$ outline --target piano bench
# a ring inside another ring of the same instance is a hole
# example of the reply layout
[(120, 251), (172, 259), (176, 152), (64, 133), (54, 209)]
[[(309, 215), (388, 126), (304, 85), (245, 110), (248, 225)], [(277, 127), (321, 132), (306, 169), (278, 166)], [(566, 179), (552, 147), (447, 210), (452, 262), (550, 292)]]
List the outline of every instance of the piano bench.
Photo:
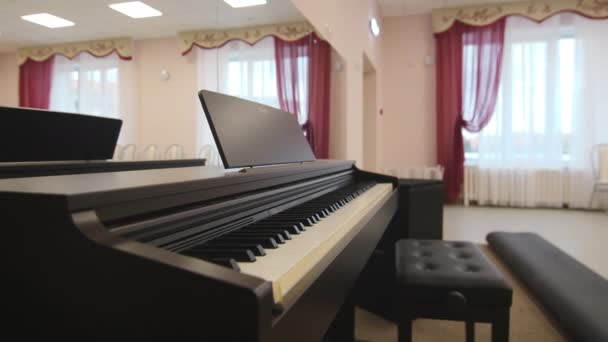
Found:
[(506, 342), (509, 338), (509, 317), (512, 300), (512, 288), (493, 263), (485, 257), (481, 250), (472, 243), (460, 241), (422, 240), (405, 239), (396, 242), (396, 278), (398, 290), (398, 302), (399, 342), (412, 342), (412, 321), (419, 318), (461, 321), (466, 322), (466, 342), (474, 342), (474, 322), (492, 323), (492, 342)]

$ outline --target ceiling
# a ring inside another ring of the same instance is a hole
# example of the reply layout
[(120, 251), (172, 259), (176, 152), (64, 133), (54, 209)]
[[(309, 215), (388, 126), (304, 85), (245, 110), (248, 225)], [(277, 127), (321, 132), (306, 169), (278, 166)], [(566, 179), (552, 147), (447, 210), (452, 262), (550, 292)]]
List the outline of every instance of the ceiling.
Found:
[[(211, 28), (237, 27), (303, 20), (305, 19), (289, 0), (268, 0), (267, 5), (234, 9), (221, 0), (142, 0), (147, 4), (161, 11), (163, 15), (159, 17), (133, 19), (109, 8), (109, 4), (131, 0), (0, 0), (0, 52), (14, 51), (19, 47), (117, 37), (131, 37), (137, 39), (156, 38), (174, 36), (180, 31)], [(22, 20), (20, 16), (43, 12), (50, 13), (76, 23), (75, 26), (51, 29)]]
[(463, 6), (467, 5), (505, 2), (505, 0), (378, 0), (381, 10), (383, 16), (398, 16), (429, 13), (434, 9), (438, 8)]

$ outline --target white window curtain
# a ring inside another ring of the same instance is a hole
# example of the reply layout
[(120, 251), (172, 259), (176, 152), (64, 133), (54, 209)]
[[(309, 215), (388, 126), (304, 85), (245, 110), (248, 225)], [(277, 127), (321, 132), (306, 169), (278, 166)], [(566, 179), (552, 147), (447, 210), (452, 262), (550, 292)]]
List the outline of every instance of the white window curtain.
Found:
[[(503, 66), (498, 103), (491, 121), (478, 135), (465, 133), (466, 173), (475, 177), (465, 177), (465, 192), (472, 188), (476, 193), (464, 195), (483, 204), (533, 207), (537, 206), (582, 208), (588, 206), (593, 182), (591, 171), (591, 148), (594, 144), (608, 142), (608, 99), (606, 92), (608, 73), (605, 63), (608, 59), (608, 52), (605, 48), (608, 20), (592, 20), (573, 14), (559, 14), (539, 24), (521, 17), (508, 17), (506, 29)], [(468, 55), (465, 48), (464, 54), (465, 66)]]
[(136, 120), (136, 102), (134, 80), (134, 70), (131, 62), (121, 60), (115, 52), (105, 57), (95, 57), (87, 53), (81, 53), (71, 60), (61, 55), (55, 55), (51, 91), (50, 109), (60, 111), (71, 112), (106, 117), (123, 119), (119, 143), (126, 144), (135, 142)]
[[(205, 89), (243, 98), (278, 108), (279, 104), (277, 92), (277, 88), (274, 39), (270, 36), (262, 39), (253, 45), (240, 41), (232, 41), (217, 49), (197, 49), (197, 60), (199, 80), (199, 89)], [(209, 148), (212, 147), (211, 158), (207, 161), (207, 165), (221, 165), (221, 161), (217, 157), (217, 149), (207, 121), (200, 105), (198, 105), (199, 132), (197, 134), (197, 141), (199, 148), (199, 155), (203, 153), (209, 158)]]

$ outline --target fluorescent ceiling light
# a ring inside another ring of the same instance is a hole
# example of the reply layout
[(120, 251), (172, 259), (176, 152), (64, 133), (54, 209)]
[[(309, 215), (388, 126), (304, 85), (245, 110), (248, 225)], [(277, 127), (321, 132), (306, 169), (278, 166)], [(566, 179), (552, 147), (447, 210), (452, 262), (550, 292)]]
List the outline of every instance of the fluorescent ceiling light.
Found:
[(74, 23), (68, 20), (46, 13), (37, 13), (39, 14), (34, 14), (22, 16), (21, 19), (28, 21), (50, 28), (55, 28), (71, 26), (75, 25)]
[(232, 7), (235, 8), (247, 7), (252, 6), (263, 5), (267, 3), (267, 1), (265, 0), (223, 0)]
[(134, 1), (132, 2), (127, 2), (111, 4), (110, 3), (109, 7), (128, 16), (132, 18), (142, 18), (160, 16), (163, 14), (159, 11), (140, 1)]

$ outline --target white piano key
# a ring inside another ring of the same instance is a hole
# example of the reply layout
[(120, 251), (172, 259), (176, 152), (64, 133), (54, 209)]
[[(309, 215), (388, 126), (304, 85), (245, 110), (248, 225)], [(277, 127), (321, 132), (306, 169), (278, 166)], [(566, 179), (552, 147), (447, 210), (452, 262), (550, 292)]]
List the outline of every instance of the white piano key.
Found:
[(266, 250), (266, 256), (258, 257), (256, 262), (248, 263), (243, 261), (238, 264), (242, 273), (251, 275), (273, 282), (273, 294), (275, 303), (288, 306), (296, 300), (316, 279), (335, 258), (361, 230), (390, 197), (393, 185), (381, 183), (374, 186), (358, 197), (312, 227), (298, 235), (293, 235), (292, 240), (288, 241), (278, 249)]

